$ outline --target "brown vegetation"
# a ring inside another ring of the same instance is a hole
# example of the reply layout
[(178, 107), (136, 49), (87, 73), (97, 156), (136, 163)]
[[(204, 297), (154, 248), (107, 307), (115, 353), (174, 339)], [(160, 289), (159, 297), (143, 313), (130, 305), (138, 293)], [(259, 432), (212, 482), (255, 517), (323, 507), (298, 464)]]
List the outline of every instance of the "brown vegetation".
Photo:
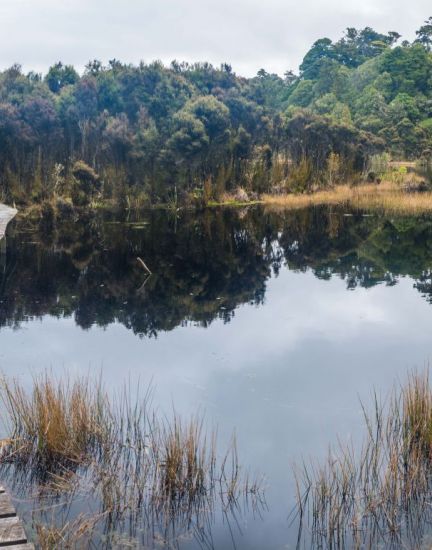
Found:
[(45, 494), (63, 495), (72, 502), (76, 493), (92, 495), (99, 507), (95, 514), (51, 523), (38, 522), (38, 534), (42, 548), (67, 548), (72, 535), (66, 527), (74, 524), (81, 537), (93, 537), (97, 524), (102, 523), (104, 532), (115, 535), (117, 524), (128, 521), (131, 525), (160, 523), (166, 525), (181, 524), (186, 531), (204, 515), (208, 521), (218, 501), (223, 510), (236, 505), (240, 496), (255, 501), (262, 495), (260, 485), (241, 472), (234, 440), (224, 455), (218, 455), (215, 432), (206, 433), (202, 415), (197, 415), (185, 422), (175, 412), (171, 420), (151, 412), (148, 392), (134, 396), (126, 389), (120, 394), (110, 399), (100, 382), (84, 377), (73, 382), (66, 376), (61, 381), (46, 373), (34, 379), (32, 391), (27, 393), (20, 382), (2, 379), (0, 393), (4, 406), (0, 415), (9, 437), (0, 457), (1, 476), (11, 475), (21, 486), (36, 487)]
[(297, 483), (297, 512), (300, 519), (300, 536), (306, 535), (302, 530), (306, 524), (309, 528), (313, 543), (320, 547), (374, 547), (380, 543), (389, 547), (393, 544), (402, 547), (420, 547), (426, 527), (430, 522), (430, 500), (432, 493), (430, 474), (432, 454), (432, 393), (427, 372), (422, 374), (413, 373), (405, 385), (394, 391), (388, 406), (381, 405), (375, 396), (375, 409), (371, 415), (364, 414), (367, 433), (363, 446), (358, 450), (349, 445), (339, 444), (338, 448), (331, 450), (324, 464), (306, 464), (296, 471)]
[(101, 445), (105, 436), (107, 407), (107, 402), (100, 385), (90, 386), (88, 379), (79, 379), (73, 382), (68, 381), (55, 381), (46, 374), (35, 380), (32, 395), (27, 394), (19, 382), (15, 380), (10, 383), (3, 379), (0, 397), (6, 414), (6, 421), (13, 445), (13, 453), (22, 460), (33, 459), (49, 468), (53, 464), (66, 462), (79, 463), (89, 459), (90, 454), (96, 445)]
[(261, 198), (265, 204), (272, 208), (294, 209), (317, 205), (337, 205), (366, 210), (376, 210), (389, 213), (411, 213), (416, 214), (432, 212), (432, 191), (418, 192), (412, 184), (411, 189), (389, 181), (385, 181), (379, 185), (375, 184), (364, 184), (356, 186), (340, 185), (328, 190), (321, 190), (308, 194), (265, 195)]

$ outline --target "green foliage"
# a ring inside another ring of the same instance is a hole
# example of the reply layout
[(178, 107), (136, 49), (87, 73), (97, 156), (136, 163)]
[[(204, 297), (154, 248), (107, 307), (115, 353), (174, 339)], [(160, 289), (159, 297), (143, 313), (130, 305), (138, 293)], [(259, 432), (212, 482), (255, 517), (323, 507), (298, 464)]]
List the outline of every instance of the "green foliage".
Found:
[[(80, 160), (99, 175), (106, 198), (148, 196), (153, 201), (168, 201), (176, 188), (182, 197), (193, 189), (202, 190), (203, 183), (209, 175), (218, 181), (217, 189), (234, 189), (240, 185), (248, 163), (254, 162), (256, 153), (262, 145), (279, 139), (276, 134), (280, 118), (279, 112), (294, 78), (263, 74), (249, 80), (237, 77), (228, 64), (218, 69), (207, 63), (191, 65), (174, 61), (169, 69), (158, 62), (133, 66), (113, 60), (106, 66), (95, 60), (87, 64), (84, 74), (80, 77), (73, 68), (59, 63), (50, 68), (44, 80), (32, 74), (24, 75), (17, 64), (0, 74), (0, 182), (5, 199), (21, 201), (49, 199), (60, 192), (73, 193), (75, 202), (90, 203), (94, 189), (89, 187), (90, 197), (85, 198), (83, 180), (76, 176), (75, 161)], [(62, 186), (58, 185), (55, 166), (63, 165)]]
[[(368, 27), (361, 30), (349, 28), (341, 39), (334, 42), (327, 38), (318, 39), (304, 57), (298, 76), (288, 70), (283, 78), (260, 69), (255, 77), (247, 79), (236, 75), (228, 63), (216, 68), (208, 63), (189, 64), (175, 61), (168, 68), (158, 61), (134, 66), (113, 59), (106, 66), (97, 60), (90, 61), (81, 76), (72, 67), (59, 62), (50, 67), (45, 77), (34, 73), (24, 74), (20, 66), (15, 65), (0, 73), (0, 184), (3, 199), (21, 202), (50, 200), (61, 195), (69, 201), (72, 192), (79, 203), (91, 201), (95, 191), (101, 191), (104, 198), (128, 204), (132, 197), (145, 197), (157, 202), (186, 197), (193, 191), (202, 196), (207, 178), (212, 177), (212, 198), (246, 185), (250, 192), (267, 192), (284, 180), (291, 160), (296, 165), (307, 159), (316, 181), (325, 181), (330, 155), (337, 155), (346, 172), (365, 169), (369, 155), (385, 150), (395, 157), (420, 158), (432, 149), (432, 88), (431, 18), (418, 30), (415, 42), (396, 45), (400, 37), (396, 32), (381, 34)], [(86, 199), (83, 180), (73, 175), (74, 165), (79, 159), (99, 176), (99, 188), (89, 185)], [(270, 150), (271, 167), (263, 154)], [(58, 165), (63, 167), (59, 184)]]
[(100, 179), (94, 170), (83, 161), (77, 161), (72, 168), (72, 172), (75, 182), (72, 197), (74, 204), (79, 205), (84, 205), (90, 203), (95, 193), (99, 188)]
[(362, 171), (366, 165), (369, 156), (383, 149), (384, 144), (381, 140), (366, 132), (361, 131), (350, 125), (342, 124), (333, 121), (327, 117), (317, 115), (309, 111), (303, 110), (297, 112), (292, 116), (287, 117), (285, 127), (289, 154), (294, 163), (299, 163), (304, 159), (308, 159), (314, 172), (319, 173), (325, 170), (329, 156), (334, 153), (344, 160), (345, 166), (357, 171)]
[(430, 131), (432, 131), (432, 118), (429, 118), (425, 119), (420, 122), (420, 126), (424, 129)]
[(304, 157), (296, 164), (291, 167), (289, 174), (287, 185), (287, 189), (289, 192), (300, 193), (310, 192), (312, 189), (314, 181), (313, 176), (313, 169), (311, 163), (308, 159)]
[(312, 101), (314, 97), (314, 81), (306, 79), (299, 81), (289, 98), (289, 105), (301, 107), (305, 107), (309, 105)]
[(429, 51), (431, 51), (432, 43), (432, 17), (429, 17), (425, 22), (423, 26), (416, 32), (417, 38), (416, 42), (422, 45)]
[(45, 81), (52, 92), (57, 93), (65, 86), (70, 85), (74, 85), (79, 79), (79, 75), (72, 66), (68, 65), (64, 66), (61, 61), (50, 67), (45, 79)]
[(347, 29), (345, 36), (336, 43), (324, 38), (317, 41), (306, 55), (300, 68), (300, 77), (296, 82), (287, 100), (287, 116), (292, 118), (300, 108), (307, 109), (330, 120), (348, 126), (353, 125), (359, 130), (367, 131), (383, 141), (386, 149), (396, 157), (418, 158), (423, 150), (430, 149), (432, 144), (431, 125), (427, 122), (432, 116), (432, 56), (430, 51), (432, 42), (432, 17), (417, 32), (415, 43), (403, 42), (401, 46), (395, 45), (401, 36), (392, 31), (383, 36), (367, 26), (364, 30)]
[(306, 54), (300, 67), (301, 76), (306, 80), (312, 80), (318, 78), (323, 61), (327, 59), (334, 59), (335, 57), (332, 41), (327, 38), (322, 38), (315, 42), (307, 54)]
[(378, 33), (369, 27), (359, 30), (353, 28), (348, 28), (343, 38), (334, 44), (329, 38), (324, 38), (317, 40), (307, 54), (306, 54), (300, 67), (301, 78), (317, 80), (320, 76), (322, 67), (326, 65), (330, 60), (349, 68), (355, 68), (361, 65), (369, 59), (376, 57), (396, 42), (400, 37), (399, 33), (390, 32), (386, 35)]

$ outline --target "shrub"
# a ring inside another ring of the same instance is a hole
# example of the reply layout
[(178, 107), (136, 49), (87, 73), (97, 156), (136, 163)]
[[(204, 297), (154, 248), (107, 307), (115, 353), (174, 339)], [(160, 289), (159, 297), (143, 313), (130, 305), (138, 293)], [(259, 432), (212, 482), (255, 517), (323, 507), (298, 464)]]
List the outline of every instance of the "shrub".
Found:
[(83, 161), (79, 160), (74, 165), (72, 169), (72, 174), (74, 178), (75, 184), (72, 191), (72, 199), (74, 204), (82, 206), (82, 205), (89, 204), (93, 199), (95, 192), (100, 190), (100, 178), (94, 170)]

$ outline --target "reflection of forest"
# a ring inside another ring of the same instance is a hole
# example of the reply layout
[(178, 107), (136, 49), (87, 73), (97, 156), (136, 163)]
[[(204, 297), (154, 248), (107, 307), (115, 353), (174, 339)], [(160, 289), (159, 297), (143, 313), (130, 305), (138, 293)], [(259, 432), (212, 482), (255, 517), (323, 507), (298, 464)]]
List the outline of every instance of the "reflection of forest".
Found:
[[(317, 277), (325, 280), (337, 275), (345, 280), (350, 290), (358, 286), (369, 287), (378, 283), (395, 284), (398, 276), (409, 275), (416, 280), (415, 287), (432, 302), (432, 220), (427, 218), (385, 218), (377, 216), (347, 215), (327, 208), (309, 209), (292, 212), (266, 212), (259, 208), (245, 210), (214, 210), (198, 214), (183, 212), (177, 215), (157, 210), (144, 214), (137, 223), (129, 221), (120, 223), (108, 215), (63, 222), (48, 234), (29, 227), (28, 222), (17, 220), (10, 229), (6, 257), (2, 253), (0, 291), (0, 325), (14, 326), (27, 319), (48, 314), (56, 316), (75, 316), (76, 323), (85, 329), (96, 323), (102, 326), (117, 321), (141, 335), (155, 335), (162, 330), (170, 330), (181, 324), (192, 322), (205, 326), (217, 317), (229, 322), (237, 305), (245, 303), (261, 304), (264, 298), (267, 280), (285, 264), (292, 270), (312, 270)], [(142, 257), (154, 273), (148, 280), (136, 257)]]

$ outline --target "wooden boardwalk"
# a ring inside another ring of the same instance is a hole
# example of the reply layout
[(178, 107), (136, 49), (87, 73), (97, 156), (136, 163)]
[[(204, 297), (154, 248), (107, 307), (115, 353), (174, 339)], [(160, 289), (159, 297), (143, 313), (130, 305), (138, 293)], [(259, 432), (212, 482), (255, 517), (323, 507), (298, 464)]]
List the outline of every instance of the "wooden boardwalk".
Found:
[[(3, 487), (0, 484), (0, 547), (9, 548), (13, 550), (34, 550), (34, 545), (27, 542), (27, 537), (22, 523), (18, 516), (10, 498), (6, 493)], [(5, 234), (8, 223), (13, 219), (17, 211), (0, 203), (0, 242)]]
[[(34, 550), (34, 545), (27, 542), (27, 537), (22, 523), (18, 516), (10, 498), (6, 493), (3, 487), (0, 484), (0, 547), (9, 548), (13, 550)], [(17, 211), (0, 203), (0, 241), (4, 237), (8, 223), (13, 219)]]
[(17, 210), (13, 208), (11, 208), (0, 203), (0, 240), (4, 237), (8, 223), (14, 218), (17, 212)]
[(12, 550), (34, 550), (34, 545), (27, 542), (27, 537), (22, 523), (18, 517), (10, 498), (6, 493), (3, 487), (0, 485), (0, 547), (10, 548)]

